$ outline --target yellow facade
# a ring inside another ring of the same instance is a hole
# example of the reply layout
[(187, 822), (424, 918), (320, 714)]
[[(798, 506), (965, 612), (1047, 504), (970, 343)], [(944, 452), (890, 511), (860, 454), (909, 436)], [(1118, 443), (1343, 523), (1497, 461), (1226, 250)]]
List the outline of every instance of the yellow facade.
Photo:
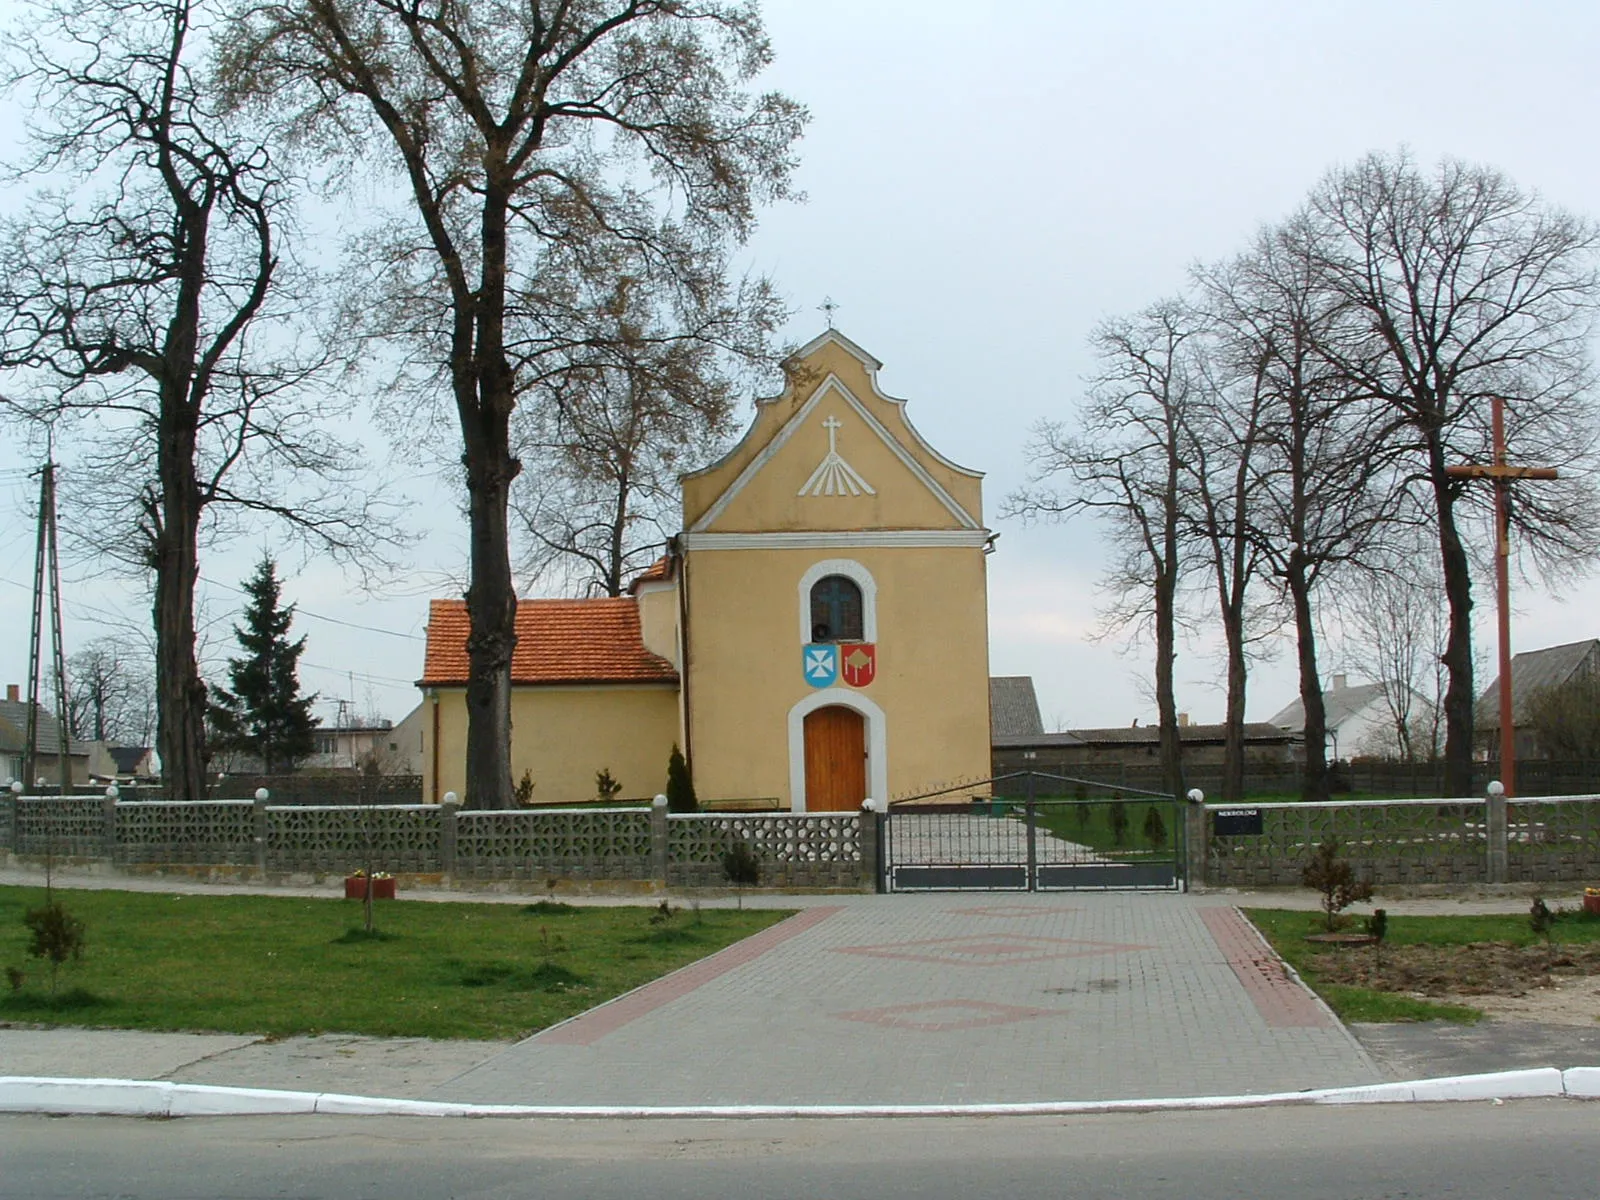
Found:
[[(512, 698), (512, 779), (519, 782), (527, 770), (535, 783), (534, 804), (581, 803), (596, 800), (596, 772), (606, 768), (623, 787), (617, 799), (647, 799), (663, 791), (671, 748), (679, 740), (677, 688), (660, 684), (643, 686), (605, 685), (514, 688)], [(464, 687), (440, 687), (428, 694), (422, 771), (425, 802), (438, 802), (448, 792), (464, 795), (467, 727)]]
[[(640, 642), (678, 671), (677, 686), (513, 686), (513, 779), (531, 769), (538, 801), (592, 799), (595, 770), (608, 765), (628, 796), (650, 795), (664, 787), (666, 759), (674, 741), (686, 751), (701, 804), (754, 800), (803, 812), (823, 772), (864, 771), (864, 796), (883, 802), (986, 778), (990, 773), (986, 558), (992, 537), (982, 523), (981, 475), (946, 460), (924, 442), (905, 416), (905, 405), (877, 389), (877, 361), (832, 329), (798, 352), (782, 395), (760, 402), (748, 433), (722, 460), (683, 479), (683, 531), (674, 540), (668, 565), (635, 587)], [(816, 685), (802, 668), (803, 650), (813, 640), (811, 588), (832, 576), (844, 577), (860, 593), (863, 630), (837, 646), (837, 665), (854, 651), (875, 650), (876, 676)], [(442, 688), (439, 706), (437, 771), (429, 749), (423, 789), (431, 800), (461, 786), (465, 739), (464, 688)], [(812, 728), (818, 710), (850, 727), (837, 747)]]

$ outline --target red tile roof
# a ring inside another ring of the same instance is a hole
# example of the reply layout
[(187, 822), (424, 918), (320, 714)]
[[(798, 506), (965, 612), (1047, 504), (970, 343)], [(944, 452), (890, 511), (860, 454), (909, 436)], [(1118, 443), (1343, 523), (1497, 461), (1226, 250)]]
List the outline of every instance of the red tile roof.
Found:
[[(648, 651), (642, 642), (637, 604), (631, 597), (576, 600), (519, 600), (516, 618), (517, 643), (512, 660), (512, 684), (519, 685), (574, 683), (624, 683), (677, 682), (678, 675), (669, 661)], [(422, 685), (463, 684), (468, 676), (467, 640), (471, 625), (464, 600), (431, 600)]]
[(662, 556), (631, 581), (629, 585), (629, 592), (636, 595), (639, 587), (645, 583), (668, 581), (673, 578), (672, 560), (667, 556)]

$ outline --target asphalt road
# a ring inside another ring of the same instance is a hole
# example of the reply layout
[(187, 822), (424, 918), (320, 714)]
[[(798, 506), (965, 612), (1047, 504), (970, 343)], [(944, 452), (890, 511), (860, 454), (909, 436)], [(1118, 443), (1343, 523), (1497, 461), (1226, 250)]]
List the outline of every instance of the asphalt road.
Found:
[(25, 1116), (0, 1118), (0, 1197), (231, 1200), (269, 1197), (407, 1200), (443, 1197), (538, 1197), (542, 1200), (676, 1200), (870, 1197), (874, 1200), (1089, 1198), (1337, 1200), (1413, 1198), (1563, 1200), (1593, 1195), (1600, 1106), (1573, 1101), (1518, 1102), (1102, 1116), (1064, 1120), (688, 1122), (551, 1122), (316, 1118), (153, 1121)]

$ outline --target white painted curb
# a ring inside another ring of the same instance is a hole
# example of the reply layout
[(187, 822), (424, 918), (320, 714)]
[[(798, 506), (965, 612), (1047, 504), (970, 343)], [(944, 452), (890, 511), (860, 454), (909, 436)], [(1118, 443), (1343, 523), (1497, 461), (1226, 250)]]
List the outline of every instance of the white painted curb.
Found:
[(1403, 1082), (1256, 1095), (953, 1105), (876, 1104), (818, 1105), (537, 1106), (458, 1103), (127, 1080), (0, 1076), (0, 1112), (155, 1117), (250, 1115), (324, 1115), (576, 1119), (773, 1119), (1052, 1116), (1266, 1107), (1284, 1105), (1331, 1105), (1566, 1097), (1600, 1099), (1600, 1068), (1574, 1068), (1564, 1071), (1551, 1067)]

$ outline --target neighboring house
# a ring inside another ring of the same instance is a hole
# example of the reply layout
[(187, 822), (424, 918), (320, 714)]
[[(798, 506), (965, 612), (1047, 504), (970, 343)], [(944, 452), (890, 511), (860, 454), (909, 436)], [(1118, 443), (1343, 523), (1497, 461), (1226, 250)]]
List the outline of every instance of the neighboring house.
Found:
[[(1600, 640), (1591, 639), (1513, 655), (1511, 665), (1513, 727), (1515, 731), (1515, 752), (1519, 760), (1544, 757), (1535, 732), (1528, 724), (1528, 701), (1534, 693), (1594, 675), (1600, 668)], [(1475, 739), (1492, 761), (1499, 759), (1500, 697), (1501, 681), (1497, 678), (1476, 702), (1474, 713)]]
[[(12, 684), (6, 686), (6, 698), (0, 702), (0, 780), (22, 779), (24, 771), (28, 717), (28, 702), (20, 698), (20, 685)], [(43, 776), (52, 787), (60, 781), (59, 754), (61, 743), (59, 724), (55, 716), (41, 704), (37, 709), (37, 756), (34, 768), (35, 779)], [(90, 783), (90, 760), (93, 744), (72, 738), (68, 742), (69, 779), (72, 784)]]
[(394, 724), (386, 719), (373, 724), (363, 725), (351, 724), (317, 727), (313, 732), (313, 752), (299, 761), (295, 768), (300, 771), (331, 770), (354, 771), (374, 762), (382, 764), (392, 738)]
[[(609, 770), (628, 798), (662, 792), (672, 746), (682, 747), (704, 805), (760, 800), (794, 811), (857, 811), (865, 798), (886, 799), (988, 776), (990, 751), (986, 563), (992, 535), (982, 524), (981, 474), (953, 464), (926, 443), (906, 418), (906, 404), (878, 389), (879, 361), (831, 328), (795, 354), (782, 395), (760, 400), (743, 439), (720, 461), (683, 477), (682, 526), (665, 559), (639, 577), (624, 598), (520, 601), (512, 673), (512, 780), (531, 779), (542, 802), (594, 798), (596, 771)], [(425, 694), (423, 793), (428, 801), (464, 791), (468, 617), (462, 601), (432, 601), (422, 686)]]
[[(1383, 684), (1349, 685), (1347, 674), (1337, 673), (1332, 676), (1332, 686), (1323, 692), (1326, 737), (1325, 748), (1328, 758), (1334, 761), (1358, 757), (1399, 758), (1402, 752), (1394, 715)], [(1434, 708), (1427, 700), (1412, 692), (1407, 718), (1413, 757), (1430, 758), (1430, 741), (1435, 735)], [(1304, 733), (1305, 717), (1303, 703), (1297, 699), (1269, 718), (1269, 723), (1299, 734)]]
[[(1021, 770), (1034, 770), (1118, 781), (1123, 771), (1154, 771), (1159, 765), (1159, 725), (1133, 725), (1129, 727), (1070, 730), (1058, 733), (995, 737), (993, 757), (995, 774), (1006, 774)], [(1243, 730), (1246, 764), (1290, 764), (1298, 760), (1299, 736), (1272, 723), (1246, 723)], [(1223, 760), (1226, 734), (1225, 724), (1191, 724), (1186, 714), (1179, 714), (1179, 742), (1185, 767), (1220, 766)]]
[(991, 677), (989, 681), (990, 703), (991, 739), (1040, 736), (1044, 732), (1032, 678), (1028, 676)]

